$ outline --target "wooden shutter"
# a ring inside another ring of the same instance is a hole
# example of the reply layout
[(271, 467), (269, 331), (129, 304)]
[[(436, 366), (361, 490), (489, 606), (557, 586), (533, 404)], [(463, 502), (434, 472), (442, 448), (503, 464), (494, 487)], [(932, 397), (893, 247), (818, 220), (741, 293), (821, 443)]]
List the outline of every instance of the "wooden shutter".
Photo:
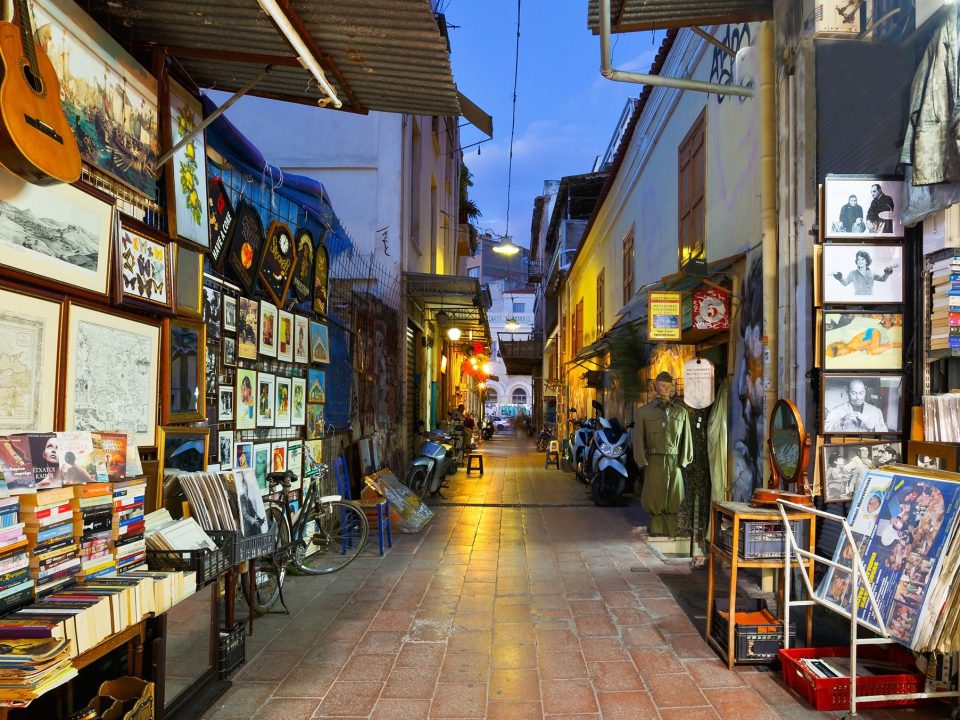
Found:
[(703, 254), (705, 237), (705, 110), (703, 110), (678, 148), (678, 209), (679, 245), (678, 260), (681, 267), (688, 259)]

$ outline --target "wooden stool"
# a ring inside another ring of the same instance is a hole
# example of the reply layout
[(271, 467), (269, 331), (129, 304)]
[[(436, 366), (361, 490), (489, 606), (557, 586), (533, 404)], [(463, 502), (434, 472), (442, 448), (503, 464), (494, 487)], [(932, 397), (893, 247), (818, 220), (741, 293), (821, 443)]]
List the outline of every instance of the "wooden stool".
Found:
[(560, 469), (560, 454), (559, 441), (555, 440), (551, 440), (549, 443), (545, 458), (545, 469), (549, 467), (552, 463), (558, 469)]
[(484, 474), (483, 459), (483, 455), (476, 453), (470, 453), (467, 457), (467, 464), (466, 473), (468, 477), (473, 470), (478, 471), (481, 476)]

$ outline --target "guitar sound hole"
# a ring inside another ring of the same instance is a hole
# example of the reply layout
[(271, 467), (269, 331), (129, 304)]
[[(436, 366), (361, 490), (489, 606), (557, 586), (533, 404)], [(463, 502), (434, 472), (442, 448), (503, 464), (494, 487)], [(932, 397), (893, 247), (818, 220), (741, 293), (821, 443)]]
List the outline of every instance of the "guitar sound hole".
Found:
[(42, 78), (34, 73), (28, 65), (23, 65), (22, 69), (25, 81), (35, 94), (42, 95), (44, 91), (44, 87)]

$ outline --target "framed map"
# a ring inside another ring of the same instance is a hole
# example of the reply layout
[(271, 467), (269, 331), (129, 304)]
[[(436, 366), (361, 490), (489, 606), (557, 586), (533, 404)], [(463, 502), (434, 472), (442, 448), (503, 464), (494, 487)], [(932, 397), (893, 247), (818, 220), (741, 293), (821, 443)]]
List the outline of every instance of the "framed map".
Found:
[(58, 349), (62, 306), (58, 303), (0, 289), (0, 431), (13, 430), (33, 432), (50, 431), (54, 426), (57, 380)]
[(68, 307), (64, 408), (65, 430), (125, 430), (134, 434), (137, 445), (143, 447), (156, 445), (160, 327), (158, 323), (134, 319), (73, 304)]

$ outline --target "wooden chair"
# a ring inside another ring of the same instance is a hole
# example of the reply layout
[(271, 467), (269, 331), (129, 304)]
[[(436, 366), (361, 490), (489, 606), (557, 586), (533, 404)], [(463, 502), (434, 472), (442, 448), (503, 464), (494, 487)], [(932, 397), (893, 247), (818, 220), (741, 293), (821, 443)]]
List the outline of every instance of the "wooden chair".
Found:
[(349, 475), (345, 456), (339, 456), (333, 460), (334, 471), (337, 484), (338, 492), (344, 499), (350, 500), (362, 509), (372, 527), (376, 525), (380, 556), (384, 555), (384, 545), (386, 539), (387, 548), (392, 548), (392, 536), (390, 522), (388, 501), (384, 497), (368, 500), (352, 500), (351, 496)]

